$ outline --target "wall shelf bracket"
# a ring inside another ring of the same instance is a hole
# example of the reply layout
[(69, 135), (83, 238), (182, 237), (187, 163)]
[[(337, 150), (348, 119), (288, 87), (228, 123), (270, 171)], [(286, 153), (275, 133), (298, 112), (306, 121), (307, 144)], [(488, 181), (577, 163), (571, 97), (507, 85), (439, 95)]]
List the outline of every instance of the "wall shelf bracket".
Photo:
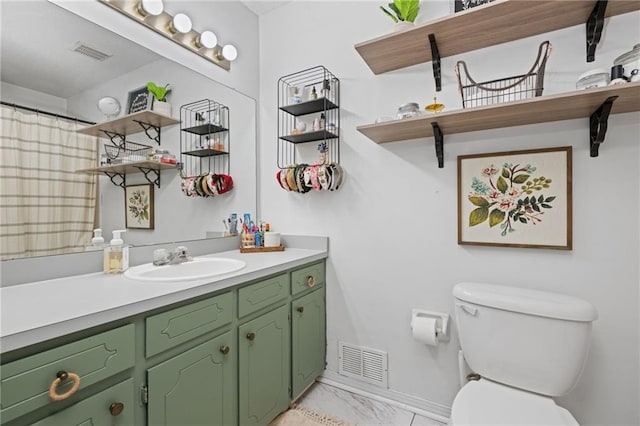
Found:
[(436, 87), (437, 92), (441, 91), (441, 60), (438, 48), (435, 37), (436, 36), (432, 33), (428, 35), (430, 44), (432, 56), (432, 63), (433, 71)]
[(126, 136), (123, 134), (118, 133), (109, 131), (107, 130), (102, 130), (102, 131), (111, 141), (113, 145), (121, 149), (124, 149), (126, 141)]
[(619, 96), (611, 96), (605, 100), (601, 106), (591, 115), (590, 120), (590, 157), (597, 157), (600, 144), (604, 142), (608, 124), (608, 119), (613, 103)]
[[(149, 183), (154, 184), (159, 188), (160, 188), (160, 170), (148, 168), (138, 167), (138, 168), (144, 175), (146, 179)], [(155, 175), (155, 179), (151, 179), (154, 177)], [(152, 175), (150, 179), (150, 174)]]
[(593, 62), (595, 59), (595, 50), (601, 38), (602, 31), (604, 24), (604, 17), (607, 5), (607, 0), (598, 0), (586, 23), (586, 45), (587, 53), (586, 62)]
[(431, 122), (432, 127), (435, 141), (435, 146), (436, 154), (438, 162), (438, 167), (443, 169), (444, 165), (443, 140), (443, 134), (437, 122)]
[[(109, 172), (105, 171), (104, 173), (109, 177), (111, 181), (114, 185), (119, 186), (124, 189), (126, 185), (126, 177), (124, 173)], [(119, 181), (116, 180), (116, 177), (118, 177)]]
[[(148, 138), (153, 140), (159, 145), (160, 145), (161, 135), (161, 128), (158, 126), (153, 125), (148, 123), (136, 120), (133, 120), (136, 122), (142, 127), (144, 131)], [(153, 130), (155, 133), (155, 135), (150, 134), (149, 130)]]

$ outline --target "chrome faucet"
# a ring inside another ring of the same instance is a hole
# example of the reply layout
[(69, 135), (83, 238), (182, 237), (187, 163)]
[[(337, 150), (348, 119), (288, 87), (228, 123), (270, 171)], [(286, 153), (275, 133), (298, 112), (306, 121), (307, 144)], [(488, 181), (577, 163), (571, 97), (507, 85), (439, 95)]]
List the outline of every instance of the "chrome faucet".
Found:
[(154, 258), (153, 264), (156, 266), (181, 264), (182, 263), (191, 261), (194, 259), (190, 256), (186, 247), (182, 246), (179, 246), (171, 253), (166, 254), (166, 256), (159, 258)]

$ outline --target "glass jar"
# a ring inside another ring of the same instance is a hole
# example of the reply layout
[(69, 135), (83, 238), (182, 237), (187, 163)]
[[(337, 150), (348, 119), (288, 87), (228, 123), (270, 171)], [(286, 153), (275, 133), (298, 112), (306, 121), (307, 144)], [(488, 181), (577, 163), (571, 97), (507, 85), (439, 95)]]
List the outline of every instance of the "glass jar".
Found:
[(601, 87), (605, 87), (609, 84), (610, 78), (609, 74), (606, 70), (600, 69), (594, 69), (596, 70), (591, 70), (584, 73), (580, 76), (576, 84), (576, 89), (578, 90)]
[(415, 116), (419, 114), (419, 107), (418, 103), (411, 102), (400, 106), (397, 113), (396, 118), (399, 119), (410, 118)]

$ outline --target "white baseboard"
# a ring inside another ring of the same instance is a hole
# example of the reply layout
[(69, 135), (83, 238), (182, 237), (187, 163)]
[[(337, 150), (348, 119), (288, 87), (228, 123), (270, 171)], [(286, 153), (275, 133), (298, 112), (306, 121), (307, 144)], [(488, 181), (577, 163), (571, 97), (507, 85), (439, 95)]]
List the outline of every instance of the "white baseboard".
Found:
[(346, 377), (329, 370), (325, 370), (318, 381), (368, 398), (389, 404), (434, 420), (443, 423), (447, 423), (450, 417), (451, 407), (392, 390), (381, 388)]

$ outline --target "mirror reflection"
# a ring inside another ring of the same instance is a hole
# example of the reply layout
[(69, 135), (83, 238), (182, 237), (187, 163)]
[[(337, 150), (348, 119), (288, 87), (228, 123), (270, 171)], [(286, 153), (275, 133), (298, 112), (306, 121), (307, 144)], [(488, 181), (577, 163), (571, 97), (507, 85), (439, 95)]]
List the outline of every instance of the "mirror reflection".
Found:
[(233, 190), (216, 197), (187, 197), (181, 190), (182, 180), (176, 168), (169, 167), (159, 172), (159, 179), (152, 173), (126, 173), (123, 186), (147, 185), (152, 188), (153, 227), (130, 227), (122, 237), (127, 244), (139, 245), (198, 239), (223, 236), (224, 220), (233, 213), (256, 212), (256, 105), (255, 100), (184, 67), (44, 0), (27, 2), (2, 2), (1, 26), (2, 30), (2, 133), (0, 137), (1, 160), (0, 233), (2, 260), (85, 251), (91, 243), (93, 229), (100, 228), (107, 245), (114, 230), (126, 229), (127, 200), (118, 178), (111, 179), (101, 171), (97, 174), (77, 173), (81, 170), (100, 167), (100, 161), (114, 145), (109, 138), (84, 135), (76, 130), (126, 116), (134, 95), (149, 82), (171, 88), (166, 98), (171, 109), (169, 114), (179, 123), (159, 128), (159, 144), (141, 128), (127, 133), (126, 142), (152, 147), (153, 151), (164, 151), (180, 160), (181, 139), (180, 106), (206, 98), (225, 105), (229, 109), (228, 170), (233, 179)]

